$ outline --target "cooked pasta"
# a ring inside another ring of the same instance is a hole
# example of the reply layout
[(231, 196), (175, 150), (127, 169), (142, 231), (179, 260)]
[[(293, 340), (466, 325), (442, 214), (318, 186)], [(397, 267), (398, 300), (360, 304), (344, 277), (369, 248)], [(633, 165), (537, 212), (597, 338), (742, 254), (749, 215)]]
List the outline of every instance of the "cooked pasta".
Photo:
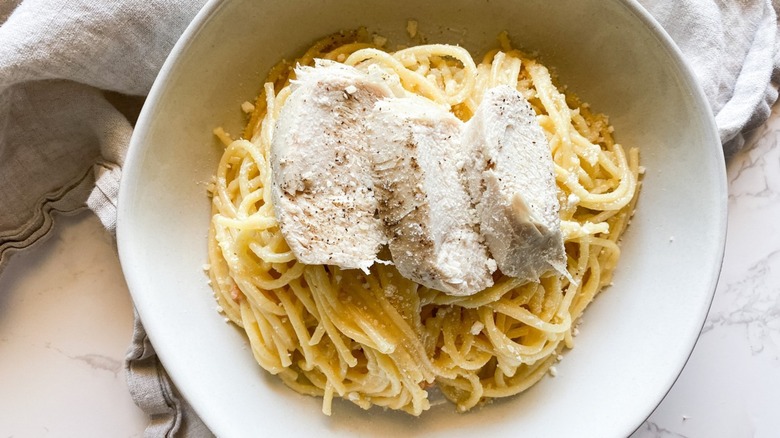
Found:
[[(440, 44), (415, 46), (391, 52), (376, 46), (368, 33), (363, 29), (325, 37), (292, 63), (282, 61), (270, 71), (250, 117), (241, 139), (233, 140), (222, 130), (214, 131), (226, 145), (211, 190), (213, 216), (208, 236), (210, 280), (220, 307), (228, 319), (245, 330), (257, 363), (301, 394), (323, 397), (323, 413), (331, 414), (333, 397), (340, 397), (368, 410), (373, 404), (418, 415), (431, 407), (427, 389), (434, 385), (463, 412), (487, 400), (518, 394), (540, 380), (571, 346), (577, 320), (602, 287), (609, 284), (620, 254), (618, 242), (631, 216), (637, 194), (640, 168), (637, 149), (625, 149), (614, 141), (608, 119), (557, 88), (547, 67), (511, 46), (506, 34), (499, 35), (499, 47), (485, 54), (478, 65), (464, 48)], [(504, 83), (516, 88), (531, 103), (548, 138), (554, 162), (569, 278), (552, 273), (528, 284), (497, 273), (494, 285), (470, 297), (450, 296), (403, 278), (392, 265), (374, 264), (368, 273), (321, 265), (305, 265), (297, 261), (283, 238), (271, 203), (270, 148), (274, 127), (294, 76), (293, 65), (312, 65), (315, 58), (333, 59), (366, 71), (379, 68), (397, 87), (447, 105), (464, 122), (470, 118), (487, 89)]]

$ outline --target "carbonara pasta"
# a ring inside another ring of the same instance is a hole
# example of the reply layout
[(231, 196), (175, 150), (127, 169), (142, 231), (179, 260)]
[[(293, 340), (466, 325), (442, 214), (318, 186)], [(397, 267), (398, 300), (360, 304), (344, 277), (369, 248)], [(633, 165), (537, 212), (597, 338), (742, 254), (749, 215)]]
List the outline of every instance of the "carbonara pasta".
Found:
[[(270, 71), (263, 90), (254, 105), (245, 105), (252, 115), (240, 139), (234, 140), (219, 128), (215, 132), (226, 145), (211, 189), (213, 217), (208, 235), (210, 280), (220, 307), (231, 321), (245, 330), (257, 363), (299, 393), (323, 397), (323, 412), (330, 415), (334, 396), (366, 408), (377, 405), (418, 415), (431, 407), (427, 389), (434, 385), (463, 412), (487, 400), (521, 393), (549, 373), (564, 349), (572, 347), (576, 321), (598, 292), (609, 283), (620, 254), (618, 241), (632, 213), (637, 194), (640, 169), (637, 149), (626, 149), (614, 142), (607, 118), (555, 87), (548, 68), (512, 46), (504, 33), (499, 38), (499, 46), (476, 63), (465, 49), (450, 45), (422, 45), (389, 52), (375, 45), (376, 40), (363, 29), (333, 35), (318, 42), (293, 63), (282, 61)], [(486, 90), (502, 83), (514, 87), (531, 103), (548, 138), (554, 163), (569, 277), (552, 274), (530, 283), (497, 274), (494, 285), (472, 296), (458, 297), (427, 288), (401, 277), (392, 265), (374, 264), (368, 273), (321, 265), (305, 265), (297, 261), (285, 243), (271, 203), (269, 151), (275, 123), (288, 94), (294, 64), (311, 65), (315, 58), (330, 59), (363, 69), (380, 68), (396, 86), (449, 106), (458, 119), (469, 120)]]

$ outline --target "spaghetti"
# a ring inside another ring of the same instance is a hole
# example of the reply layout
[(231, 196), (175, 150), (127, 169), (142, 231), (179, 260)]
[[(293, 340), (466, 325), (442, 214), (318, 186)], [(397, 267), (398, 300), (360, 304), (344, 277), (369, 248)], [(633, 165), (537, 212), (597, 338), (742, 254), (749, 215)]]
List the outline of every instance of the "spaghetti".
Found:
[(214, 131), (226, 144), (211, 191), (213, 216), (208, 236), (210, 280), (219, 305), (229, 319), (246, 331), (256, 362), (298, 393), (323, 397), (323, 412), (330, 415), (334, 396), (346, 399), (365, 409), (377, 405), (418, 415), (430, 408), (427, 389), (434, 385), (463, 412), (486, 400), (518, 394), (540, 380), (567, 348), (571, 348), (575, 322), (600, 290), (609, 284), (621, 251), (617, 243), (634, 209), (640, 171), (637, 148), (626, 150), (614, 141), (608, 119), (555, 87), (547, 67), (512, 46), (504, 33), (499, 38), (500, 47), (487, 53), (478, 65), (463, 48), (447, 45), (420, 45), (390, 53), (375, 45), (365, 29), (335, 34), (318, 42), (294, 63), (310, 66), (315, 58), (331, 59), (383, 75), (391, 86), (449, 105), (455, 116), (468, 121), (486, 89), (505, 83), (516, 88), (530, 101), (548, 138), (553, 157), (570, 280), (551, 274), (529, 284), (498, 274), (493, 286), (471, 296), (457, 297), (424, 287), (402, 277), (393, 266), (375, 264), (368, 273), (320, 265), (305, 265), (295, 260), (282, 235), (271, 204), (269, 151), (275, 122), (290, 91), (288, 85), (294, 77), (293, 63), (282, 61), (270, 71), (241, 139), (233, 140), (220, 129)]

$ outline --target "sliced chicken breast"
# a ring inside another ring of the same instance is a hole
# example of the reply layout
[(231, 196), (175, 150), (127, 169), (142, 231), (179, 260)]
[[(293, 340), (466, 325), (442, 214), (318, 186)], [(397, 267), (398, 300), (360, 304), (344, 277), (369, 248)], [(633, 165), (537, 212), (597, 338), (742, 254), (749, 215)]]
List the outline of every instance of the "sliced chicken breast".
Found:
[(553, 269), (565, 275), (565, 255), (561, 231), (553, 162), (548, 143), (533, 109), (518, 91), (508, 86), (498, 86), (487, 91), (474, 115), (466, 125), (463, 137), (463, 148), (472, 151), (470, 170), (472, 174), (467, 185), (477, 207), (481, 232), (498, 267), (504, 274), (529, 281), (536, 281), (544, 273)]
[(298, 260), (307, 264), (326, 264), (349, 268), (366, 269), (375, 262), (379, 249), (386, 241), (382, 221), (376, 216), (377, 206), (370, 160), (366, 151), (367, 139), (365, 120), (377, 101), (392, 94), (387, 87), (353, 68), (340, 64), (320, 61), (316, 68), (300, 67), (296, 69), (297, 80), (292, 84), (293, 90), (283, 106), (273, 134), (271, 152), (273, 181), (272, 196), (276, 215), (285, 239)]
[(379, 214), (387, 229), (390, 250), (394, 263), (403, 276), (426, 286), (454, 295), (471, 295), (493, 284), (492, 273), (496, 268), (478, 232), (476, 212), (460, 179), (466, 159), (460, 147), (463, 123), (446, 109), (425, 98), (410, 97), (384, 100), (376, 103), (369, 124), (371, 155), (376, 175), (375, 191), (379, 202)]

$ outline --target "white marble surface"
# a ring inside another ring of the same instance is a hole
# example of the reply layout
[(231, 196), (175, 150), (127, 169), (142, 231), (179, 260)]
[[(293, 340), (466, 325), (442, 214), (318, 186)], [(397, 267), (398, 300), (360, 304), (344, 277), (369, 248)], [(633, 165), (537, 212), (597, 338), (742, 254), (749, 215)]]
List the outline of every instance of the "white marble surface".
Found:
[[(88, 212), (73, 218), (60, 218), (52, 239), (31, 251), (16, 256), (0, 278), (0, 437), (78, 436), (87, 437), (140, 437), (148, 420), (130, 399), (124, 379), (122, 362), (132, 329), (132, 307), (112, 241)], [(780, 105), (776, 105), (772, 118), (753, 135), (749, 149), (729, 160), (728, 172), (730, 185), (728, 238), (722, 274), (711, 311), (701, 337), (683, 373), (660, 406), (631, 438), (704, 437), (780, 437), (780, 144)], [(610, 421), (607, 412), (600, 421)]]
[(13, 257), (0, 279), (0, 437), (141, 437), (147, 420), (143, 412), (135, 406), (128, 392), (124, 377), (123, 361), (132, 331), (132, 303), (121, 272), (113, 241), (93, 215), (86, 212), (74, 217), (58, 217), (54, 235), (42, 245)]

